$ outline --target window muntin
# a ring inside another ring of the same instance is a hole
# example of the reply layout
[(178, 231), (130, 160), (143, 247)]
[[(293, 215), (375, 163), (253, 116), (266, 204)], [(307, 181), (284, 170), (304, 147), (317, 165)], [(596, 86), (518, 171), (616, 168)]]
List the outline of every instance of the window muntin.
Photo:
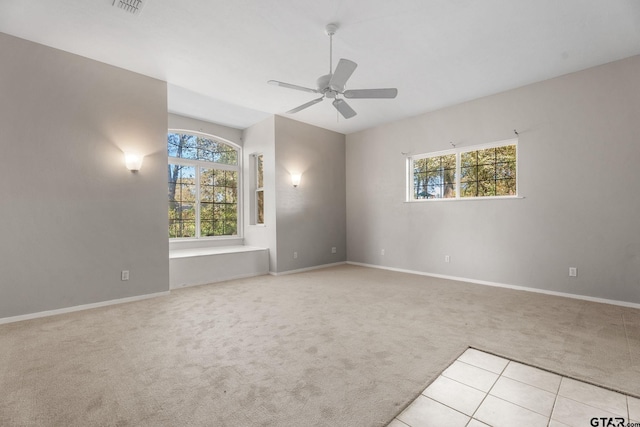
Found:
[(239, 149), (227, 143), (216, 140), (212, 137), (192, 134), (169, 132), (168, 139), (169, 164), (168, 169), (169, 223), (169, 238), (193, 238), (223, 236), (234, 236), (238, 234), (239, 222)]
[(408, 200), (413, 201), (429, 199), (450, 199), (496, 197), (512, 197), (517, 196), (517, 140), (509, 140), (496, 143), (414, 156), (409, 158)]

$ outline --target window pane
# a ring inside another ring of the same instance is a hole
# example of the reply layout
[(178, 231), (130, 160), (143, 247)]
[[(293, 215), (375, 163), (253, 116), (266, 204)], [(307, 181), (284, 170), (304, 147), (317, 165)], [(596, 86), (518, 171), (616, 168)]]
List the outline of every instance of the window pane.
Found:
[(257, 158), (257, 188), (263, 188), (263, 155), (258, 155)]
[(237, 204), (226, 204), (225, 209), (224, 215), (225, 215), (224, 221), (225, 219), (224, 234), (227, 235), (233, 235), (237, 234)]
[(440, 165), (440, 161), (439, 157), (430, 157), (432, 158), (427, 158), (426, 161), (427, 171), (434, 171), (438, 169)]
[(477, 195), (477, 186), (476, 182), (463, 182), (465, 183), (461, 183), (461, 197), (476, 197)]
[(490, 148), (488, 149), (480, 150), (476, 151), (477, 155), (477, 164), (480, 165), (491, 164), (495, 163), (495, 148)]
[(168, 155), (171, 157), (206, 161), (234, 165), (238, 165), (238, 150), (230, 145), (214, 139), (195, 135), (170, 133), (168, 136)]
[(516, 177), (516, 170), (515, 163), (497, 163), (495, 170), (496, 175), (496, 179), (507, 179)]
[(195, 205), (196, 201), (195, 172), (195, 167), (171, 164), (169, 164), (168, 169), (169, 229), (169, 237), (195, 237)]
[(461, 166), (464, 167), (475, 166), (477, 163), (477, 153), (474, 151), (470, 152), (461, 153)]
[(500, 196), (515, 195), (516, 193), (516, 179), (504, 179), (502, 180), (496, 180), (496, 195)]
[(472, 166), (468, 167), (462, 167), (461, 170), (461, 182), (476, 181), (477, 181), (477, 167), (475, 166)]
[(455, 197), (456, 165), (456, 154), (447, 154), (449, 155), (436, 156), (415, 160), (413, 163), (413, 174), (414, 190), (413, 199), (439, 198), (446, 198)]
[(237, 234), (237, 192), (238, 172), (212, 169), (206, 168), (200, 168), (201, 181), (200, 206), (200, 230), (201, 236), (212, 236), (233, 235)]
[(257, 224), (264, 224), (264, 191), (260, 190), (256, 192), (257, 198), (257, 221), (256, 219)]
[(478, 180), (491, 180), (495, 179), (495, 168), (494, 164), (484, 164), (482, 165), (478, 165), (477, 173), (478, 177)]
[(495, 194), (495, 181), (491, 180), (492, 181), (479, 181), (478, 184), (478, 196), (494, 196)]
[(170, 221), (169, 228), (169, 237), (174, 238), (195, 237), (195, 221)]
[(507, 145), (509, 146), (496, 147), (496, 158), (497, 162), (516, 162), (516, 149), (515, 145)]
[(516, 144), (485, 149), (469, 152), (461, 153), (461, 181), (464, 185), (461, 191), (461, 197), (476, 197), (516, 195)]
[(202, 219), (201, 217), (200, 228), (201, 232), (201, 236), (207, 237), (214, 236), (216, 235), (214, 229), (215, 231), (214, 221), (209, 219)]
[(427, 166), (427, 159), (418, 159), (413, 162), (414, 164), (414, 173), (422, 172), (426, 172)]

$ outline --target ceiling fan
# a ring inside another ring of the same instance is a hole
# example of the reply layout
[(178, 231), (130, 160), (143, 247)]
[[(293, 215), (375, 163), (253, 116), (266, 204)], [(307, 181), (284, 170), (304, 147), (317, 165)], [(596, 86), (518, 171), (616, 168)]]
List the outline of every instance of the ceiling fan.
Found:
[(355, 89), (345, 90), (345, 85), (357, 66), (356, 63), (347, 59), (340, 59), (334, 72), (332, 64), (332, 38), (338, 28), (338, 24), (333, 23), (326, 25), (326, 33), (330, 39), (330, 61), (329, 73), (318, 78), (316, 84), (317, 88), (314, 89), (269, 79), (268, 83), (274, 85), (296, 90), (319, 94), (323, 95), (288, 111), (285, 113), (292, 114), (298, 112), (320, 102), (325, 98), (331, 98), (335, 100), (332, 103), (338, 112), (346, 119), (353, 117), (357, 114), (347, 103), (342, 97), (352, 99), (389, 99), (397, 97), (397, 88)]

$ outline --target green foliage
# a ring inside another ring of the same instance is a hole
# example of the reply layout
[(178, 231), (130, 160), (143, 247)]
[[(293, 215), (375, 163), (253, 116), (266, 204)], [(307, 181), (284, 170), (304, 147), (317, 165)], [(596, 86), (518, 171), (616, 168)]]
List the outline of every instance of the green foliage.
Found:
[(414, 197), (417, 199), (434, 198), (446, 198), (455, 197), (455, 190), (456, 154), (450, 154), (448, 155), (438, 156), (419, 159), (414, 161)]
[(461, 197), (478, 197), (516, 195), (516, 145), (509, 145), (461, 153)]
[[(460, 197), (478, 197), (516, 195), (516, 145), (503, 146), (460, 153)], [(413, 165), (414, 199), (455, 197), (456, 169), (456, 154), (451, 154), (414, 160)]]
[[(236, 235), (238, 225), (238, 172), (218, 169), (211, 167), (200, 167), (199, 171), (200, 185), (198, 193), (196, 166), (179, 164), (177, 163), (168, 165), (169, 207), (169, 238), (198, 237), (196, 224), (198, 213), (200, 218), (200, 236)], [(238, 165), (238, 150), (229, 144), (196, 135), (182, 134), (168, 134), (168, 155), (172, 157), (230, 165)]]
[(238, 165), (238, 150), (231, 145), (218, 141), (200, 136), (188, 134), (168, 134), (168, 156), (173, 157), (198, 160), (233, 165)]

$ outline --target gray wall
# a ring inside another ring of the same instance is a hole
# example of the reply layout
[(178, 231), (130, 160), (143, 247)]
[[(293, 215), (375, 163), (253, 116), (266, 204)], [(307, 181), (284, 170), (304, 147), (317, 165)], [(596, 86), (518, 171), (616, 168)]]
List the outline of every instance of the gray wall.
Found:
[[(277, 271), (281, 272), (344, 261), (346, 260), (346, 218), (345, 135), (292, 120), (284, 117), (275, 116), (276, 143), (275, 147), (276, 159), (275, 165), (276, 171), (277, 246), (278, 250)], [(295, 189), (291, 181), (291, 173), (302, 173), (301, 184)], [(298, 259), (293, 258), (293, 251), (298, 251)], [(336, 254), (331, 253), (331, 247), (336, 247)]]
[[(630, 302), (640, 303), (640, 198), (638, 194), (640, 150), (640, 56), (631, 58), (509, 91), (347, 136), (347, 241), (349, 261)], [(524, 199), (405, 203), (406, 170), (404, 152), (421, 153), (449, 149), (452, 141), (459, 147), (513, 138), (513, 129), (519, 130), (519, 190)], [(578, 267), (578, 278), (568, 278), (568, 267)], [(444, 263), (444, 255), (450, 255), (451, 263)]]
[[(243, 163), (244, 215), (244, 245), (269, 248), (269, 270), (274, 273), (277, 269), (276, 201), (275, 154), (275, 118), (272, 116), (248, 128), (243, 131)], [(257, 153), (263, 153), (263, 179), (265, 204), (264, 225), (251, 225), (251, 200), (254, 196), (251, 190), (251, 184), (248, 178), (251, 176), (250, 168), (252, 164), (250, 156)]]
[[(2, 146), (0, 161), (0, 198), (3, 212), (0, 226), (0, 318), (13, 316), (165, 291), (169, 290), (166, 194), (166, 140), (167, 118), (166, 83), (157, 80), (6, 35), (0, 33), (0, 139)], [(141, 171), (135, 175), (124, 167), (123, 150), (134, 150), (145, 155)], [(130, 282), (121, 282), (119, 272), (130, 269)]]
[[(345, 139), (344, 135), (275, 115), (245, 130), (243, 134), (245, 178), (249, 177), (250, 155), (254, 153), (263, 153), (264, 160), (265, 225), (250, 225), (250, 199), (253, 195), (247, 178), (244, 185), (245, 193), (245, 245), (270, 248), (270, 272), (277, 273), (329, 264), (346, 260)], [(294, 188), (291, 182), (291, 173), (302, 173), (301, 186)], [(298, 251), (298, 259), (293, 258), (293, 251)], [(336, 247), (336, 254), (331, 253), (331, 247)]]

